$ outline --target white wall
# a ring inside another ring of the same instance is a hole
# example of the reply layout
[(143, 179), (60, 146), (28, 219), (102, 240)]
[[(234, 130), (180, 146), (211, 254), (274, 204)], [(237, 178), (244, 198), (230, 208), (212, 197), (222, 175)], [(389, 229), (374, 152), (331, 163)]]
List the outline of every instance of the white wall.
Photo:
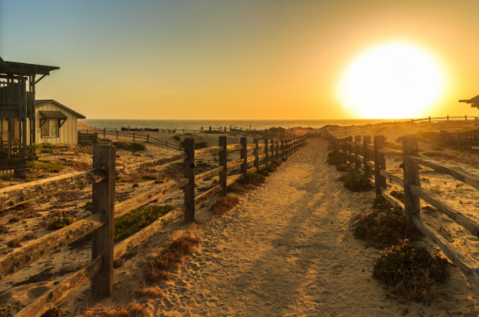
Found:
[[(66, 144), (78, 142), (77, 123), (77, 116), (65, 109), (54, 104), (49, 102), (35, 109), (36, 125), (36, 143)], [(60, 111), (66, 115), (67, 119), (63, 125), (59, 129), (59, 137), (43, 137), (43, 139), (41, 135), (40, 120), (40, 111)], [(29, 139), (29, 127), (27, 131)]]

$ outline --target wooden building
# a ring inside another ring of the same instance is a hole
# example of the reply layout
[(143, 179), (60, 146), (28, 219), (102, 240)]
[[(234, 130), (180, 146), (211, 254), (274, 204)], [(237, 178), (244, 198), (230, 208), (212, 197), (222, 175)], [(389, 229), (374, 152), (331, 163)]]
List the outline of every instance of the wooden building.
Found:
[(35, 100), (36, 136), (37, 143), (66, 144), (71, 144), (79, 142), (78, 141), (77, 119), (85, 119), (85, 116), (77, 112), (54, 100)]
[(459, 102), (461, 102), (471, 104), (471, 107), (475, 107), (479, 109), (479, 95), (477, 96), (476, 96), (470, 99), (466, 100), (459, 100)]
[(36, 84), (52, 71), (60, 68), (58, 67), (48, 66), (14, 62), (4, 61), (0, 56), (0, 128), (2, 132), (0, 135), (0, 170), (13, 170), (17, 171), (26, 168), (26, 162), (28, 155), (28, 146), (36, 143), (36, 127), (35, 94)]

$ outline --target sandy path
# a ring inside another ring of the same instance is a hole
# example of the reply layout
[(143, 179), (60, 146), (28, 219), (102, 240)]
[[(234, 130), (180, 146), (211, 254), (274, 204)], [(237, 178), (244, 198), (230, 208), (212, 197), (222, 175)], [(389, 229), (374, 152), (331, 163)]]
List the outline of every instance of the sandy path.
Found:
[(275, 173), (269, 177), (265, 185), (248, 194), (234, 211), (223, 217), (201, 216), (195, 229), (203, 241), (198, 251), (178, 273), (176, 279), (169, 282), (163, 289), (168, 297), (154, 308), (154, 316), (381, 316), (436, 316), (458, 311), (461, 306), (466, 311), (465, 293), (470, 292), (457, 272), (452, 276), (462, 284), (450, 292), (448, 296), (461, 296), (456, 298), (442, 296), (437, 302), (427, 306), (416, 303), (408, 303), (386, 298), (384, 290), (371, 276), (371, 264), (380, 252), (372, 248), (365, 249), (363, 243), (354, 239), (350, 231), (350, 219), (360, 211), (370, 208), (373, 193), (350, 193), (336, 180), (339, 174), (334, 168), (326, 165), (326, 142), (319, 140), (310, 140), (308, 146), (295, 154)]

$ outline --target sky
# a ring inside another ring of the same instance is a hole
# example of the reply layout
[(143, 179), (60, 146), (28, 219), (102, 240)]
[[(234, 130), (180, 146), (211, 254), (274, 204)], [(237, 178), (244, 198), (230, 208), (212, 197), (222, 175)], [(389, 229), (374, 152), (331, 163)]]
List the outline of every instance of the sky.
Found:
[[(122, 0), (41, 0), (0, 0), (0, 56), (5, 60), (61, 67), (37, 85), (37, 99), (54, 99), (92, 119), (334, 119), (356, 118), (356, 114), (344, 108), (337, 96), (337, 87), (346, 68), (356, 57), (369, 48), (384, 42), (399, 40), (417, 45), (432, 58), (445, 78), (442, 96), (430, 107), (416, 111), (417, 117), (456, 115), (479, 116), (478, 110), (457, 101), (478, 95), (479, 44), (477, 34), (479, 27), (479, 0), (404, 0), (400, 1), (364, 0), (153, 0), (126, 1)], [(388, 107), (388, 101), (384, 99), (384, 107)]]

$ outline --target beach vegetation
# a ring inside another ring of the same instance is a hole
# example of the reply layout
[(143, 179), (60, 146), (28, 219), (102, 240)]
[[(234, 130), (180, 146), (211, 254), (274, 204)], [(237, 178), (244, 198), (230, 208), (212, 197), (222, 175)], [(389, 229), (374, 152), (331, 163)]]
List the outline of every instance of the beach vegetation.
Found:
[(8, 233), (8, 229), (4, 224), (0, 224), (0, 234), (4, 233)]
[(181, 137), (177, 135), (173, 136), (173, 139), (176, 141), (180, 141), (181, 139)]
[(139, 231), (154, 222), (160, 217), (167, 214), (176, 207), (169, 205), (159, 206), (161, 205), (152, 205), (150, 206), (141, 207), (130, 212), (116, 219), (115, 220), (115, 227), (114, 240), (115, 242), (123, 239)]
[(78, 220), (72, 217), (59, 217), (61, 218), (57, 218), (50, 221), (47, 226), (48, 230), (57, 230), (63, 228), (72, 224), (76, 222)]
[(389, 192), (389, 194), (393, 197), (397, 199), (403, 203), (405, 202), (405, 200), (404, 191), (392, 190), (394, 191)]
[(221, 197), (216, 200), (213, 204), (211, 209), (214, 214), (218, 215), (222, 215), (227, 213), (236, 206), (239, 202), (239, 198), (236, 196), (224, 196), (226, 197)]
[(348, 189), (354, 192), (359, 192), (368, 191), (372, 189), (373, 189), (373, 187), (370, 183), (368, 178), (362, 172), (356, 171), (352, 171), (338, 178), (341, 182), (342, 181), (344, 186)]
[(425, 141), (428, 142), (439, 142), (441, 139), (440, 132), (431, 130), (421, 130), (423, 131), (418, 131), (416, 134), (419, 140)]
[(22, 245), (21, 241), (17, 238), (15, 238), (7, 242), (7, 246), (11, 248), (17, 248), (22, 246)]
[(0, 317), (12, 317), (13, 315), (11, 311), (12, 306), (11, 305), (7, 305), (9, 306), (3, 307), (0, 306)]
[(125, 150), (133, 153), (146, 150), (146, 146), (144, 144), (133, 142), (134, 143), (122, 142), (113, 142), (113, 144), (116, 148)]
[[(203, 141), (201, 142), (195, 142), (195, 148), (196, 150), (201, 149), (209, 147), (208, 146), (207, 142)], [(181, 148), (185, 148), (185, 141), (181, 141), (183, 142), (180, 142), (180, 146)]]
[(403, 296), (410, 300), (421, 302), (429, 302), (437, 292), (438, 287), (446, 282), (449, 276), (448, 268), (449, 264), (448, 260), (436, 254), (432, 254), (423, 247), (415, 246), (405, 239), (398, 244), (390, 247), (381, 252), (381, 256), (374, 262), (373, 269), (373, 277), (386, 284), (388, 293), (398, 296)]
[[(135, 317), (150, 316), (149, 310), (145, 307), (144, 307), (137, 303), (131, 303), (126, 307), (121, 307), (112, 311), (105, 312), (102, 316), (107, 317)], [(98, 316), (97, 314), (93, 314), (91, 315), (87, 314), (87, 316)]]
[(87, 201), (83, 207), (85, 210), (89, 211), (93, 211), (92, 201), (88, 201), (88, 203)]
[(196, 245), (200, 243), (201, 240), (189, 234), (186, 234), (173, 241), (172, 244), (162, 251), (159, 256), (150, 260), (147, 266), (146, 273), (146, 279), (148, 283), (153, 284), (158, 283), (164, 280), (171, 280), (172, 278), (170, 272), (179, 268), (182, 263), (184, 263), (186, 256), (192, 254), (196, 249)]
[(343, 164), (345, 164), (346, 160), (344, 153), (340, 153), (337, 149), (334, 150), (328, 153), (327, 163), (330, 165), (333, 165), (337, 167)]
[(142, 289), (134, 291), (133, 293), (135, 297), (139, 297), (156, 298), (163, 298), (166, 296), (165, 295), (162, 291), (152, 288), (142, 288)]

